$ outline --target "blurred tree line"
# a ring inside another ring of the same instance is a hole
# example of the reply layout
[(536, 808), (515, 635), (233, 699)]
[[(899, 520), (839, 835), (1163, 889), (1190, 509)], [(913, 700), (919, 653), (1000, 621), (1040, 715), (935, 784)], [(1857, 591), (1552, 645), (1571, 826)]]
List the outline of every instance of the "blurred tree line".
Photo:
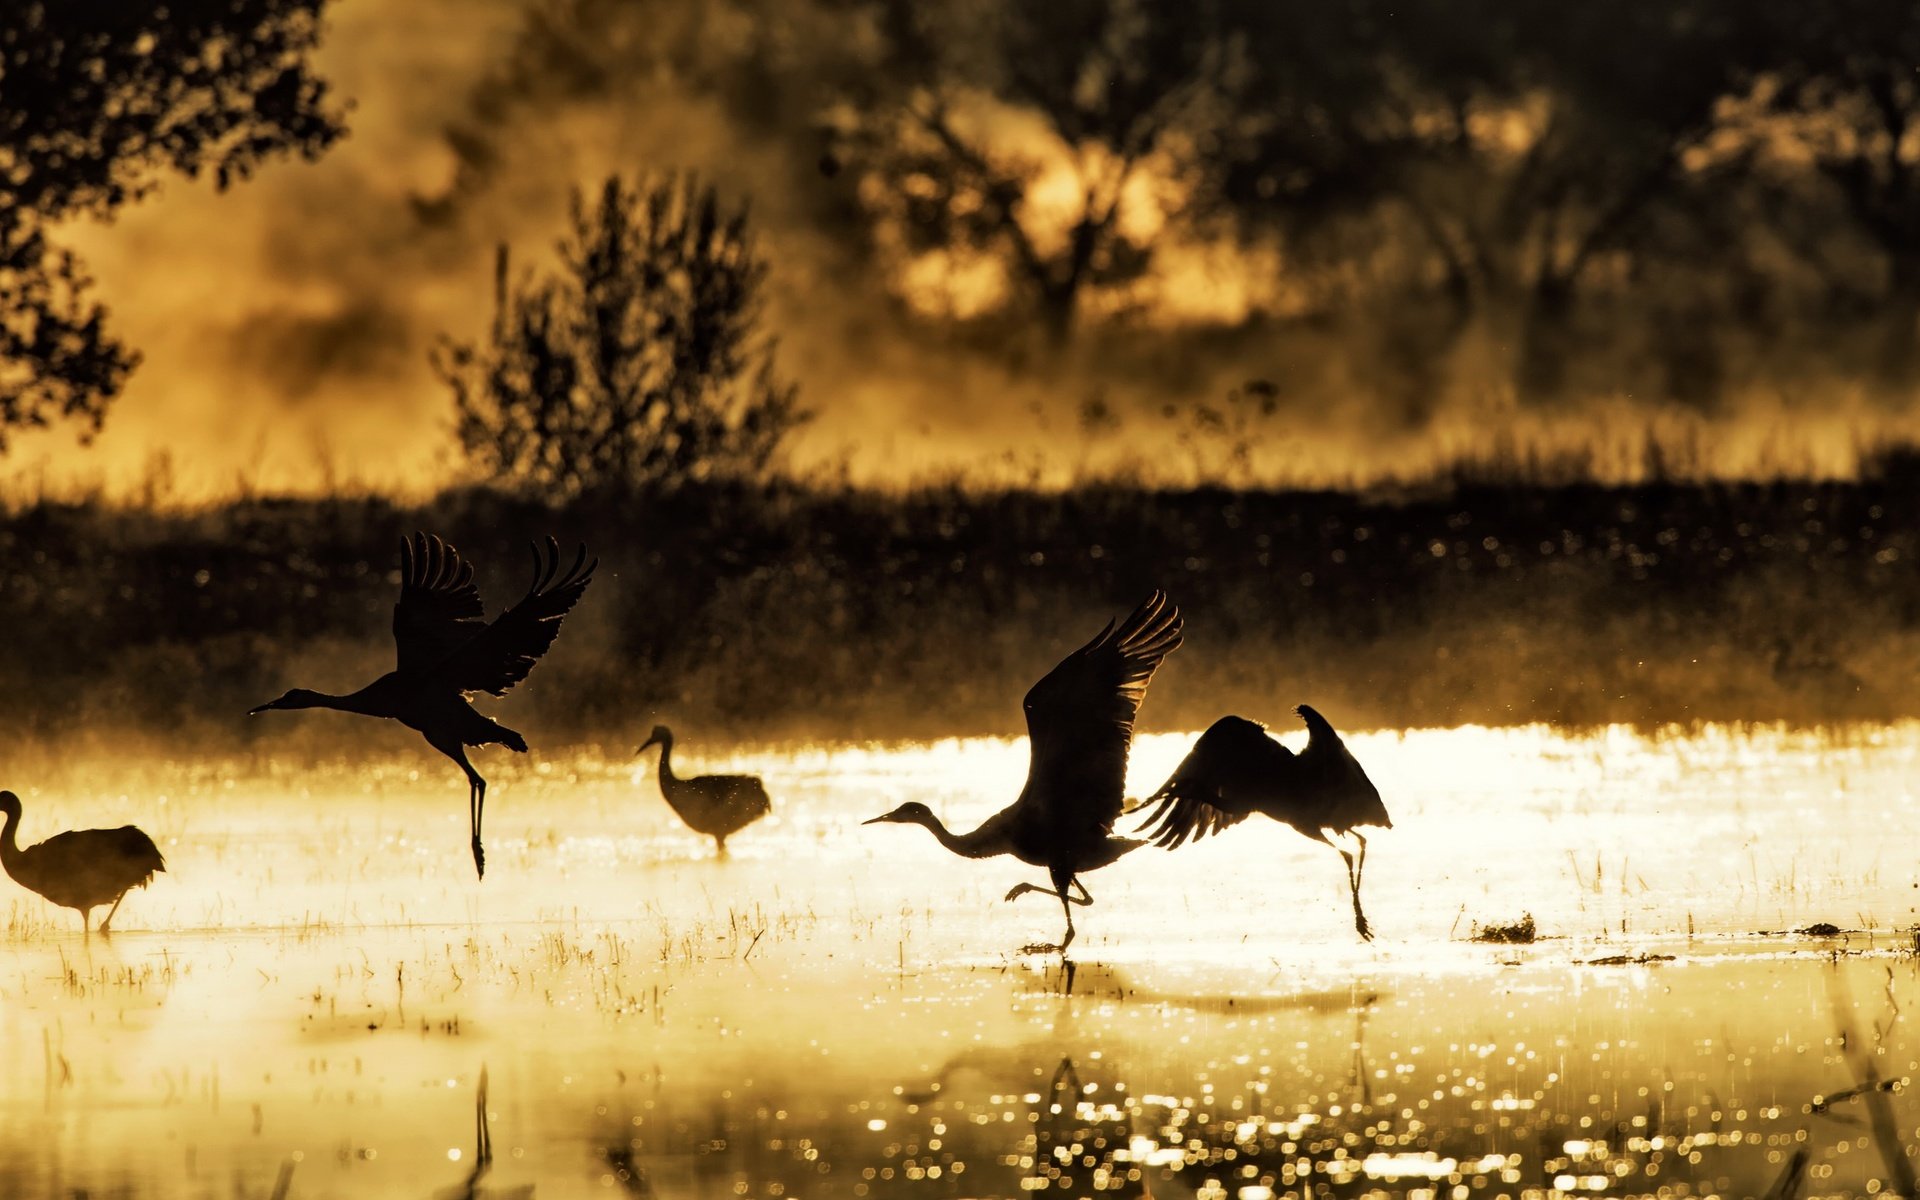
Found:
[(639, 79), (696, 91), (786, 156), (789, 170), (769, 182), (838, 243), (844, 271), (887, 287), (903, 323), (1043, 371), (1080, 347), (1213, 330), (1268, 361), (1283, 405), (1370, 389), (1415, 421), (1455, 391), (1501, 394), (1522, 405), (1625, 393), (1708, 409), (1742, 386), (1808, 391), (1840, 382), (1904, 397), (1920, 374), (1920, 8), (1900, 0), (1632, 0), (1574, 7), (1542, 0), (980, 0), (728, 0), (722, 4), (560, 0), (540, 6), (449, 140), (467, 165), (461, 187), (482, 187), (517, 119), (576, 104), (642, 105)]
[[(1209, 241), (1271, 251), (1275, 274), (1258, 317), (1327, 322), (1382, 303), (1428, 313), (1425, 356), (1440, 357), (1477, 327), (1511, 350), (1512, 380), (1523, 393), (1548, 396), (1562, 386), (1584, 314), (1640, 311), (1651, 335), (1706, 342), (1717, 327), (1833, 317), (1881, 325), (1876, 369), (1910, 383), (1920, 308), (1920, 8), (1895, 0), (1852, 0), (1816, 5), (1768, 0), (1632, 0), (1580, 7), (1535, 0), (1069, 0), (1044, 6), (994, 0), (928, 7), (905, 0), (828, 0), (868, 30), (845, 64), (811, 78), (830, 169), (858, 199), (874, 254), (972, 262), (999, 282), (986, 315), (1036, 320), (1051, 336), (1133, 315), (1158, 254)], [(1712, 390), (1680, 345), (1667, 347), (1673, 384), (1682, 399)]]
[[(1037, 371), (1124, 345), (1134, 372), (1157, 336), (1215, 333), (1272, 385), (1279, 411), (1371, 392), (1414, 423), (1459, 391), (1533, 404), (1625, 393), (1709, 409), (1743, 386), (1821, 394), (1838, 381), (1905, 398), (1920, 377), (1920, 7), (1897, 0), (1629, 0), (1579, 7), (1536, 0), (989, 0), (542, 0), (447, 136), (461, 167), (448, 195), (421, 201), (422, 220), (440, 220), (506, 160), (498, 145), (567, 105), (609, 104), (640, 112), (663, 86), (720, 107), (758, 148), (756, 182), (836, 246), (832, 274), (885, 292), (902, 327)], [(0, 5), (0, 429), (68, 416), (96, 426), (137, 356), (112, 338), (79, 264), (56, 249), (57, 224), (76, 215), (109, 213), (171, 171), (240, 175), (276, 154), (321, 152), (340, 134), (340, 116), (309, 67), (324, 0), (61, 4)], [(502, 281), (495, 329), (485, 342), (440, 348), (468, 450), (493, 474), (567, 491), (582, 471), (639, 482), (762, 473), (801, 412), (761, 326), (761, 287), (778, 248), (758, 249), (740, 212), (694, 183), (661, 176), (611, 183), (577, 200), (558, 275)], [(1194, 373), (1190, 354), (1162, 356), (1168, 376)]]
[(89, 735), (123, 753), (145, 732), (166, 746), (338, 749), (338, 725), (271, 731), (241, 714), (298, 681), (334, 690), (390, 668), (398, 541), (414, 529), (440, 531), (477, 564), (483, 595), (515, 595), (525, 582), (526, 542), (555, 530), (589, 545), (603, 565), (592, 591), (534, 677), (505, 702), (507, 718), (542, 744), (592, 740), (631, 750), (632, 731), (659, 719), (742, 735), (874, 739), (1020, 732), (1019, 695), (1089, 629), (1163, 586), (1187, 615), (1189, 640), (1154, 684), (1152, 727), (1199, 729), (1224, 710), (1274, 714), (1303, 697), (1351, 728), (1784, 720), (1802, 724), (1920, 717), (1920, 595), (1911, 584), (1920, 545), (1920, 474), (1900, 455), (1860, 483), (1654, 483), (1617, 487), (1438, 480), (1419, 494), (1086, 488), (1062, 492), (933, 487), (903, 493), (694, 484), (634, 504), (602, 492), (560, 504), (490, 486), (447, 491), (418, 506), (379, 496), (245, 499), (193, 510), (156, 511), (54, 501), (0, 511), (0, 624), (25, 631), (0, 664), (0, 716), (16, 745), (62, 746)]

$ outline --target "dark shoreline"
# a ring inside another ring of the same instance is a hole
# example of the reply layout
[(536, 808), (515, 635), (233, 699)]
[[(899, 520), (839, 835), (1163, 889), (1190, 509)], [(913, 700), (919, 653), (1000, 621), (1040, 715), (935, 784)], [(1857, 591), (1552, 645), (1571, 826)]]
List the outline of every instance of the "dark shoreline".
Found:
[(1018, 697), (1047, 667), (1157, 585), (1187, 613), (1188, 640), (1157, 677), (1142, 726), (1196, 728), (1230, 710), (1284, 725), (1294, 702), (1312, 701), (1343, 727), (1752, 721), (1811, 724), (1920, 715), (1906, 683), (1920, 668), (1920, 481), (1433, 487), (1395, 495), (1094, 487), (1065, 492), (711, 487), (646, 498), (588, 497), (557, 510), (480, 490), (451, 491), (418, 508), (377, 498), (247, 499), (175, 513), (47, 501), (0, 516), (0, 618), (15, 635), (0, 664), (0, 711), (15, 734), (53, 741), (84, 729), (242, 745), (259, 735), (238, 713), (292, 685), (344, 690), (388, 668), (398, 539), (417, 527), (442, 533), (476, 562), (490, 613), (519, 595), (532, 535), (586, 542), (603, 563), (598, 580), (545, 663), (496, 712), (545, 740), (601, 740), (660, 716), (719, 737), (864, 739), (1020, 732)]

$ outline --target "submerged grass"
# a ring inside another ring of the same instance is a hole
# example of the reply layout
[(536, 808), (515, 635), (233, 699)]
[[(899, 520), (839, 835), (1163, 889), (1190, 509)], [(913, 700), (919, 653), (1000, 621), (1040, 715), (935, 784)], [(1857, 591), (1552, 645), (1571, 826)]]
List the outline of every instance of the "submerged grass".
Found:
[(1536, 923), (1531, 913), (1525, 913), (1519, 920), (1506, 923), (1489, 923), (1482, 925), (1476, 921), (1469, 939), (1475, 942), (1501, 944), (1531, 944), (1536, 941), (1538, 934)]

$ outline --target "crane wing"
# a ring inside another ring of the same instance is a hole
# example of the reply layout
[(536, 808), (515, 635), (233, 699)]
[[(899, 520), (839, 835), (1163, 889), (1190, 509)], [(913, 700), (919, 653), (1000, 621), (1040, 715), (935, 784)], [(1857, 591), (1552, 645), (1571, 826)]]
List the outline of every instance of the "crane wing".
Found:
[(432, 668), (485, 630), (482, 602), (474, 582), (473, 566), (462, 558), (455, 548), (438, 537), (419, 532), (401, 543), (402, 586), (393, 621), (399, 672), (413, 674)]
[(465, 692), (483, 691), (499, 696), (523, 679), (556, 638), (562, 619), (580, 599), (592, 578), (598, 560), (587, 561), (585, 546), (581, 546), (573, 563), (562, 573), (558, 543), (548, 537), (544, 554), (538, 545), (533, 546), (534, 568), (531, 587), (520, 601), (449, 654), (432, 669), (455, 689)]
[(116, 828), (65, 831), (27, 849), (26, 853), (39, 877), (60, 892), (77, 887), (97, 893), (146, 884), (155, 872), (166, 870), (163, 856), (149, 836), (133, 825)]
[(1155, 806), (1142, 823), (1154, 827), (1148, 836), (1159, 846), (1170, 849), (1235, 825), (1251, 814), (1250, 799), (1284, 786), (1297, 760), (1291, 751), (1269, 735), (1259, 723), (1236, 716), (1225, 716), (1207, 729), (1169, 779), (1140, 807)]
[(1302, 764), (1311, 764), (1310, 769), (1327, 799), (1326, 818), (1330, 824), (1346, 828), (1358, 825), (1374, 825), (1391, 828), (1392, 823), (1377, 789), (1328, 720), (1309, 705), (1301, 704), (1294, 710), (1309, 731), (1309, 742), (1301, 757)]
[(134, 826), (129, 825), (107, 831), (116, 852), (122, 860), (133, 866), (144, 869), (150, 873), (165, 871), (165, 861), (161, 852), (148, 834)]
[(1133, 722), (1152, 676), (1163, 658), (1182, 643), (1182, 618), (1163, 592), (1157, 590), (1116, 628), (1111, 621), (1094, 639), (1069, 656), (1030, 689), (1024, 701), (1031, 746), (1030, 772), (1016, 818), (1022, 824), (1083, 829), (1094, 826), (1108, 833), (1121, 812)]

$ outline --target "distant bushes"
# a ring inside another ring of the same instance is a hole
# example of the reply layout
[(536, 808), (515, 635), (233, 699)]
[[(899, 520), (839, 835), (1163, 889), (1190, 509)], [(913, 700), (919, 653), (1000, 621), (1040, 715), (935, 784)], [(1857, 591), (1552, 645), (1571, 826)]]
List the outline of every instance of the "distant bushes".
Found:
[(805, 420), (794, 386), (777, 375), (772, 341), (760, 327), (768, 265), (750, 233), (746, 209), (726, 210), (714, 189), (691, 178), (649, 177), (631, 185), (616, 176), (606, 179), (592, 204), (578, 188), (572, 195), (568, 236), (559, 244), (559, 271), (534, 279), (509, 279), (507, 247), (498, 249), (496, 312), (485, 344), (445, 342), (434, 356), (435, 368), (453, 393), (460, 443), (486, 478), (548, 496), (571, 496), (592, 490), (668, 488), (691, 482), (762, 478), (788, 434)]
[(616, 738), (659, 717), (745, 736), (894, 737), (1020, 731), (1019, 698), (1038, 673), (1156, 585), (1167, 588), (1189, 617), (1187, 642), (1157, 679), (1145, 726), (1198, 728), (1227, 710), (1280, 721), (1291, 704), (1309, 699), (1345, 726), (1841, 719), (1915, 714), (1920, 706), (1904, 683), (1920, 666), (1920, 591), (1911, 584), (1920, 535), (1915, 482), (1431, 490), (1424, 494), (1153, 492), (1110, 487), (1055, 493), (923, 489), (906, 495), (714, 485), (631, 502), (584, 497), (558, 511), (486, 490), (451, 491), (418, 510), (379, 500), (247, 501), (173, 516), (86, 505), (37, 504), (0, 520), (0, 622), (19, 632), (0, 664), (0, 716), (14, 732), (56, 737), (89, 727), (240, 742), (256, 735), (241, 712), (290, 685), (349, 688), (388, 668), (398, 539), (416, 527), (444, 533), (477, 563), (491, 614), (524, 589), (528, 539), (548, 533), (589, 544), (603, 568), (545, 664), (505, 705), (514, 722), (548, 740)]

